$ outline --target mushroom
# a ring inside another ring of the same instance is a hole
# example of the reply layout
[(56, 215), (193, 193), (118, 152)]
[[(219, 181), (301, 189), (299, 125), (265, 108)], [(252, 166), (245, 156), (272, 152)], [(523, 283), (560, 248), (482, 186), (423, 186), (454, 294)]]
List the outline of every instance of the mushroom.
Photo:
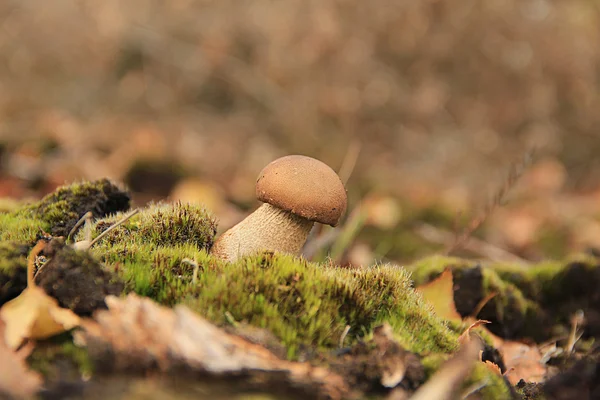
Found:
[(342, 182), (336, 173), (328, 166), (322, 162), (310, 157), (298, 155), (290, 155), (275, 160), (266, 166), (259, 174), (256, 186), (256, 195), (258, 200), (265, 203), (239, 223), (221, 235), (210, 250), (212, 254), (225, 260), (232, 261), (249, 254), (264, 250), (298, 254), (302, 248), (312, 227), (315, 222), (336, 226), (346, 209), (347, 203), (346, 191)]

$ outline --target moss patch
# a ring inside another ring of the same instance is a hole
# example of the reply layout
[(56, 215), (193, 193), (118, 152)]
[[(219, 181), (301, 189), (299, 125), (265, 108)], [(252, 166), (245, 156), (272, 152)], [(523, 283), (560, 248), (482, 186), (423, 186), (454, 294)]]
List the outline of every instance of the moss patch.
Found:
[(124, 285), (110, 273), (104, 270), (100, 263), (85, 251), (79, 251), (65, 244), (63, 239), (52, 239), (44, 249), (43, 253), (49, 260), (37, 272), (35, 279), (36, 283), (49, 295), (57, 299), (61, 307), (68, 308), (82, 316), (90, 316), (96, 309), (105, 308), (104, 298), (108, 295), (119, 295), (122, 291)]
[(494, 264), (484, 265), (477, 262), (445, 257), (432, 257), (421, 260), (409, 268), (417, 285), (435, 278), (447, 267), (452, 269), (455, 287), (454, 298), (458, 311), (464, 316), (470, 315), (478, 303), (491, 293), (498, 293), (481, 310), (478, 317), (492, 321), (487, 327), (493, 332), (505, 338), (520, 338), (527, 337), (539, 341), (568, 332), (571, 317), (579, 309), (584, 310), (588, 323), (585, 328), (585, 336), (600, 337), (600, 295), (596, 289), (600, 284), (600, 267), (590, 259), (568, 262), (546, 262), (530, 266), (503, 264)]
[[(125, 291), (147, 296), (165, 305), (184, 303), (210, 320), (222, 325), (227, 324), (234, 320), (270, 330), (286, 346), (289, 357), (295, 357), (307, 348), (326, 349), (335, 348), (346, 325), (350, 325), (349, 342), (370, 332), (374, 326), (386, 321), (392, 326), (401, 345), (413, 352), (452, 352), (457, 346), (457, 334), (448, 329), (444, 322), (435, 317), (412, 287), (408, 275), (403, 269), (388, 265), (382, 265), (361, 269), (344, 269), (325, 264), (310, 263), (290, 256), (267, 253), (244, 258), (230, 265), (206, 254), (212, 244), (215, 230), (214, 221), (206, 211), (197, 206), (176, 204), (159, 204), (145, 209), (109, 234), (92, 249), (92, 253), (118, 274), (125, 284)], [(96, 222), (93, 228), (94, 237), (121, 217), (116, 215)], [(197, 283), (193, 282), (194, 263), (198, 269)]]
[(407, 274), (403, 269), (388, 265), (381, 265), (356, 270), (311, 263), (283, 255), (264, 254), (245, 258), (233, 264), (223, 265), (214, 264), (200, 275), (199, 284), (200, 296), (185, 301), (188, 305), (211, 320), (221, 324), (226, 323), (226, 315), (272, 331), (288, 348), (288, 355), (292, 357), (305, 347), (324, 349), (335, 348), (346, 325), (350, 325), (349, 342), (362, 336), (384, 321), (393, 327), (396, 338), (403, 347), (412, 352), (450, 352), (457, 348), (457, 335), (449, 330), (444, 323), (433, 314), (412, 287)]
[[(102, 240), (102, 244), (107, 251), (110, 246), (125, 242), (142, 246), (164, 247), (177, 246), (184, 244), (194, 245), (199, 249), (210, 250), (213, 244), (217, 226), (215, 219), (204, 207), (192, 204), (177, 203), (173, 204), (165, 203), (157, 203), (149, 206), (109, 233)], [(92, 229), (93, 237), (97, 236), (123, 217), (122, 212), (95, 222)], [(82, 229), (77, 236), (77, 240), (84, 240), (84, 233)]]
[(97, 181), (76, 183), (59, 188), (39, 201), (22, 207), (10, 212), (0, 213), (0, 240), (12, 240), (32, 244), (42, 231), (49, 233), (53, 236), (67, 236), (78, 220), (88, 211), (92, 212), (94, 218), (100, 218), (110, 214), (129, 209), (130, 205), (130, 197), (128, 193), (107, 179), (102, 179)]
[(29, 250), (28, 246), (17, 242), (0, 241), (0, 306), (19, 295), (24, 290), (27, 285), (27, 275), (26, 271), (27, 259), (27, 255)]
[(65, 333), (37, 343), (33, 351), (28, 358), (28, 363), (32, 370), (36, 371), (42, 374), (47, 382), (51, 382), (80, 381), (82, 377), (89, 376), (93, 373), (93, 364), (89, 357), (86, 348), (76, 346), (73, 342), (72, 336), (68, 333)]

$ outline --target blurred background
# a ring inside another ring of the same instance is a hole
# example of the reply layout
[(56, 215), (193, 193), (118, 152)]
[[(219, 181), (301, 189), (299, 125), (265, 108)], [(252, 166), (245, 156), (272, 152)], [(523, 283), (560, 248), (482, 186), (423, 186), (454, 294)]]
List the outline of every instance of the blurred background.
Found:
[[(511, 167), (524, 173), (501, 203), (456, 254), (511, 261), (557, 258), (582, 250), (595, 255), (600, 247), (600, 31), (600, 0), (448, 0), (444, 1), (334, 0), (95, 1), (91, 0), (5, 0), (0, 3), (0, 197), (21, 199), (38, 198), (68, 181), (108, 177), (128, 184), (138, 205), (163, 199), (204, 202), (219, 219), (222, 232), (255, 208), (254, 183), (259, 171), (274, 158), (289, 154), (305, 154), (325, 161), (346, 180), (350, 203), (346, 221), (336, 230), (318, 226), (304, 251), (312, 259), (321, 259), (329, 253), (337, 263), (368, 264), (377, 260), (404, 262), (452, 247), (453, 239), (484, 211), (492, 198), (505, 185)], [(536, 150), (533, 163), (520, 161)]]

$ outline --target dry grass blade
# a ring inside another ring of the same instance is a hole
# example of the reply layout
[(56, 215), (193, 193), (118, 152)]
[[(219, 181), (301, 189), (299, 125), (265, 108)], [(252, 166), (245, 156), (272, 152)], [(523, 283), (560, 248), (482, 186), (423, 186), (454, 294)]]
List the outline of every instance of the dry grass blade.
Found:
[[(502, 262), (507, 262), (523, 264), (527, 263), (526, 260), (506, 250), (476, 238), (468, 237), (461, 246), (466, 250), (485, 257), (493, 261)], [(427, 241), (448, 246), (454, 245), (457, 236), (452, 234), (453, 233), (428, 224), (424, 223), (419, 225), (415, 228), (415, 232)]]
[(481, 349), (481, 344), (479, 340), (469, 340), (462, 346), (460, 351), (451, 359), (444, 364), (433, 376), (433, 377), (422, 386), (417, 391), (411, 398), (411, 400), (440, 400), (453, 399), (456, 388), (462, 383), (478, 360), (478, 356)]
[(509, 172), (503, 184), (493, 196), (479, 216), (471, 220), (468, 226), (464, 229), (462, 233), (457, 234), (455, 241), (446, 249), (444, 253), (449, 255), (460, 248), (462, 248), (471, 236), (487, 219), (497, 208), (503, 205), (510, 190), (514, 187), (525, 172), (533, 163), (536, 150), (532, 149), (525, 153), (521, 160), (515, 163), (510, 167)]

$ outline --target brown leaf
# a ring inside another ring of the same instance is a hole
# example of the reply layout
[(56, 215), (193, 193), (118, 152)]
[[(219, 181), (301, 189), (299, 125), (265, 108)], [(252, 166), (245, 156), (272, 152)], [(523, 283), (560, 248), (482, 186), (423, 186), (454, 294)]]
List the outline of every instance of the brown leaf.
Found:
[(542, 355), (537, 346), (529, 346), (523, 343), (511, 341), (505, 341), (498, 349), (502, 356), (506, 366), (507, 370), (506, 376), (512, 384), (516, 384), (522, 379), (526, 382), (542, 382), (546, 373), (546, 367), (541, 361)]
[(131, 294), (123, 299), (108, 295), (106, 300), (109, 310), (98, 311), (95, 315), (95, 321), (87, 320), (82, 323), (84, 330), (79, 336), (87, 345), (91, 355), (95, 360), (110, 359), (110, 366), (119, 371), (150, 369), (156, 366), (163, 371), (174, 371), (183, 366), (187, 370), (203, 372), (216, 377), (235, 374), (261, 382), (269, 388), (275, 387), (300, 388), (317, 396), (338, 399), (348, 394), (349, 390), (342, 377), (326, 369), (303, 363), (281, 360), (265, 348), (234, 335), (229, 334), (205, 320), (183, 305), (170, 309), (156, 304), (149, 299)]
[(483, 325), (491, 323), (490, 321), (484, 320), (478, 320), (474, 322), (460, 335), (458, 339), (459, 343), (464, 344), (466, 341), (471, 340), (471, 331), (476, 328)]
[(432, 305), (435, 312), (438, 316), (444, 319), (461, 321), (462, 319), (459, 313), (457, 312), (454, 300), (453, 283), (453, 277), (450, 269), (446, 269), (439, 277), (432, 281), (416, 288), (416, 290), (420, 292), (425, 300)]
[(488, 360), (487, 359), (484, 363), (487, 368), (494, 373), (499, 374), (497, 375), (502, 375), (502, 373), (500, 367), (496, 364)]
[(73, 328), (79, 324), (80, 318), (70, 310), (59, 307), (58, 302), (53, 298), (49, 296), (40, 288), (35, 285), (33, 278), (34, 260), (45, 245), (41, 240), (31, 251), (28, 262), (28, 287), (16, 298), (4, 304), (0, 311), (0, 319), (5, 323), (4, 340), (7, 346), (12, 349), (18, 348), (25, 339), (43, 339)]
[[(0, 398), (8, 397), (13, 398), (28, 398), (33, 396), (39, 390), (42, 380), (38, 374), (29, 370), (25, 361), (30, 349), (26, 347), (18, 352), (13, 352), (1, 339), (0, 342), (0, 371)], [(0, 321), (0, 332), (4, 333), (4, 326)]]

